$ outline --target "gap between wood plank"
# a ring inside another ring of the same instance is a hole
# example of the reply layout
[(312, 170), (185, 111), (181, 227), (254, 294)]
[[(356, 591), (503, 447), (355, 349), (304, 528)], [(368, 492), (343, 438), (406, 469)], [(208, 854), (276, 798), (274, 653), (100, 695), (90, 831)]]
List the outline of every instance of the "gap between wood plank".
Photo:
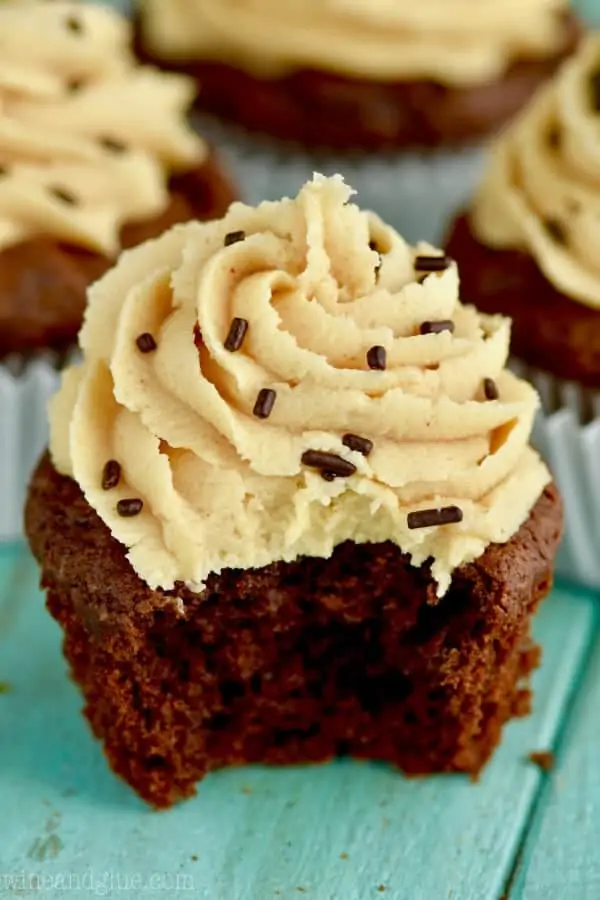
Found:
[[(553, 745), (550, 749), (558, 763), (574, 711), (580, 688), (587, 677), (594, 652), (600, 641), (600, 618), (597, 610), (594, 611), (593, 624), (590, 630), (585, 649), (581, 654), (576, 676), (573, 680), (564, 709), (560, 724), (555, 733)], [(505, 884), (504, 889), (498, 900), (511, 900), (512, 892), (521, 869), (532, 833), (532, 829), (546, 792), (549, 787), (549, 775), (540, 771), (538, 785), (527, 816), (522, 828), (519, 843), (516, 849), (513, 863)]]

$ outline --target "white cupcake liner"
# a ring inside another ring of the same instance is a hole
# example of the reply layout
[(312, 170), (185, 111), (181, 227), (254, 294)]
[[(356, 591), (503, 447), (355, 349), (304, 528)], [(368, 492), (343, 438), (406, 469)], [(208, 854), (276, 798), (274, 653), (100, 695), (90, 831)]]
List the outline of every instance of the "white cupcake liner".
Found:
[(415, 243), (424, 239), (440, 247), (450, 222), (458, 210), (464, 206), (473, 194), (482, 174), (485, 154), (483, 145), (452, 151), (414, 152), (378, 155), (351, 155), (304, 152), (301, 148), (277, 147), (273, 141), (257, 138), (199, 114), (195, 119), (199, 132), (216, 145), (239, 183), (243, 199), (252, 206), (264, 200), (278, 200), (285, 196), (295, 196), (300, 188), (316, 171), (324, 175), (342, 174), (348, 184), (358, 192), (358, 203), (364, 209), (371, 209), (399, 231), (408, 242)]
[(550, 375), (513, 361), (512, 368), (535, 385), (542, 399), (542, 409), (536, 418), (532, 441), (548, 463), (562, 495), (565, 509), (565, 534), (557, 561), (557, 574), (595, 589), (600, 589), (600, 393), (594, 393), (575, 384), (561, 381)]
[(6, 361), (0, 365), (0, 541), (4, 542), (19, 539), (23, 533), (23, 510), (28, 482), (34, 468), (47, 444), (48, 437), (47, 414), (47, 402), (59, 385), (58, 361), (49, 354), (37, 357), (34, 361), (24, 364), (15, 358)]

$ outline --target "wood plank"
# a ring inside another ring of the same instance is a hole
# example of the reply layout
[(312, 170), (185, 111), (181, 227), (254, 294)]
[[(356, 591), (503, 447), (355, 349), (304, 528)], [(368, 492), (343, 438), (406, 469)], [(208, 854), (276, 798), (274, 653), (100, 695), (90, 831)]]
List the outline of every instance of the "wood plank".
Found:
[(591, 597), (558, 589), (539, 616), (537, 632), (545, 647), (546, 663), (536, 680), (537, 698), (535, 715), (510, 726), (500, 752), (477, 786), (460, 777), (408, 781), (383, 766), (339, 762), (330, 766), (279, 770), (249, 768), (217, 774), (206, 780), (197, 799), (166, 814), (149, 813), (107, 770), (101, 752), (78, 713), (80, 698), (65, 674), (58, 629), (42, 609), (42, 598), (34, 588), (35, 568), (16, 553), (11, 567), (3, 562), (0, 604), (19, 608), (8, 629), (0, 631), (0, 678), (9, 680), (13, 689), (0, 697), (0, 792), (3, 821), (11, 823), (0, 841), (0, 892), (30, 889), (32, 876), (45, 877), (43, 897), (58, 900), (101, 889), (109, 880), (142, 896), (184, 898), (193, 895), (211, 900), (263, 900), (306, 896), (318, 900), (363, 900), (385, 897), (401, 900), (498, 900), (541, 780), (540, 772), (525, 760), (530, 751), (551, 746), (587, 646), (593, 617)]
[(556, 767), (549, 776), (523, 853), (511, 900), (597, 900), (600, 896), (600, 855), (598, 848), (600, 829), (600, 717), (598, 709), (600, 700), (600, 634), (596, 638), (589, 668), (580, 688), (572, 713), (566, 720)]

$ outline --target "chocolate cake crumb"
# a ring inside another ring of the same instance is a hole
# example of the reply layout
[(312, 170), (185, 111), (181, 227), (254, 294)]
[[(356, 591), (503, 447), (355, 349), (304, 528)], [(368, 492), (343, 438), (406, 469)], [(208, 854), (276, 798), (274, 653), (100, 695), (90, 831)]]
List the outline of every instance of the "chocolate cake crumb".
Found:
[(550, 772), (555, 767), (555, 757), (553, 753), (549, 751), (535, 751), (528, 754), (528, 759), (541, 770), (546, 773)]

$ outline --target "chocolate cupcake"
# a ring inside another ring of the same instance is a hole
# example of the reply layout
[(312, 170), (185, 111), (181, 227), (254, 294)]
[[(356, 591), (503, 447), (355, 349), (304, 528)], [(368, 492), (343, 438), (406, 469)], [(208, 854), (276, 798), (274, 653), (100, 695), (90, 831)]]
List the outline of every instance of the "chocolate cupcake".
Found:
[(73, 3), (4, 3), (0, 7), (0, 418), (4, 437), (0, 445), (0, 540), (20, 533), (25, 484), (47, 439), (42, 412), (49, 394), (56, 385), (56, 363), (75, 343), (83, 315), (87, 286), (113, 264), (120, 250), (157, 235), (177, 222), (223, 215), (233, 197), (232, 187), (205, 142), (194, 133), (184, 116), (196, 93), (193, 80), (138, 65), (131, 51), (131, 25), (106, 7)]
[(139, 51), (146, 58), (189, 73), (200, 81), (199, 106), (214, 118), (205, 125), (227, 147), (251, 202), (276, 198), (299, 187), (316, 170), (331, 173), (341, 170), (356, 185), (366, 207), (375, 209), (410, 239), (438, 240), (456, 205), (466, 200), (476, 183), (481, 143), (520, 108), (576, 44), (580, 30), (568, 0), (427, 0), (423, 2), (371, 0), (342, 4), (328, 0), (303, 0), (295, 3), (261, 0), (246, 5), (230, 0), (139, 0)]
[(491, 153), (485, 176), (470, 208), (455, 221), (449, 241), (449, 251), (460, 264), (463, 297), (485, 310), (500, 312), (513, 317), (513, 351), (538, 386), (544, 402), (544, 415), (538, 419), (536, 439), (551, 461), (566, 496), (567, 530), (561, 566), (565, 573), (600, 588), (600, 564), (597, 550), (600, 533), (600, 479), (596, 470), (600, 449), (600, 266), (597, 253), (600, 226), (600, 35), (592, 35), (550, 84), (541, 90), (522, 114), (498, 140)]
[(214, 768), (247, 762), (283, 763), (322, 760), (338, 754), (386, 760), (407, 772), (479, 771), (498, 742), (504, 722), (528, 708), (527, 679), (539, 656), (530, 636), (531, 615), (549, 589), (561, 525), (561, 502), (546, 467), (527, 443), (538, 400), (535, 390), (505, 369), (510, 323), (459, 303), (457, 267), (426, 243), (413, 248), (376, 216), (359, 211), (342, 179), (314, 178), (295, 199), (249, 207), (235, 203), (221, 222), (184, 225), (124, 255), (116, 267), (92, 288), (80, 343), (84, 361), (68, 370), (51, 408), (51, 448), (32, 479), (26, 513), (27, 536), (42, 568), (50, 611), (65, 629), (65, 653), (86, 700), (86, 714), (112, 765), (149, 803), (163, 807), (193, 793), (195, 783)]

